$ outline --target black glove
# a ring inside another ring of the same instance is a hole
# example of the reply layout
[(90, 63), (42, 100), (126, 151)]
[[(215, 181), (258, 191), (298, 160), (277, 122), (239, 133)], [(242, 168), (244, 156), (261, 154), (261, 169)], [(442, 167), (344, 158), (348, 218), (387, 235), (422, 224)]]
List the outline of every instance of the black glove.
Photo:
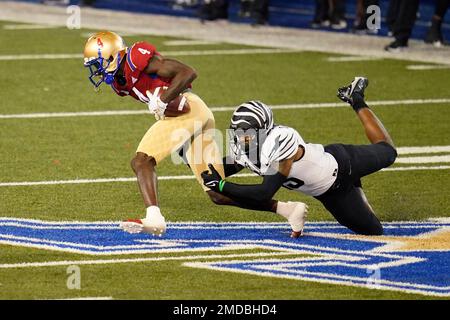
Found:
[(208, 168), (209, 168), (211, 172), (210, 174), (207, 170), (201, 173), (201, 176), (203, 180), (204, 185), (212, 190), (217, 191), (215, 192), (220, 192), (220, 184), (222, 180), (222, 178), (218, 172), (216, 170), (212, 164), (208, 164)]

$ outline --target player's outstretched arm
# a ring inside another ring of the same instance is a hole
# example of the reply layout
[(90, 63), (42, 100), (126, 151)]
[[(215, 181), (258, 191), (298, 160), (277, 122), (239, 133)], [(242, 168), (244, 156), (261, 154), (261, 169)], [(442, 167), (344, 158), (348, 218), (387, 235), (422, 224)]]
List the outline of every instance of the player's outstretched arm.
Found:
[(273, 174), (264, 176), (262, 184), (254, 184), (250, 185), (238, 184), (225, 181), (217, 172), (212, 165), (209, 165), (211, 172), (206, 171), (201, 174), (205, 185), (213, 190), (230, 198), (233, 200), (238, 199), (247, 199), (254, 202), (267, 202), (271, 200), (275, 194), (281, 187), (287, 178), (295, 158), (302, 156), (297, 154), (290, 158), (279, 162), (279, 168), (277, 172)]
[(225, 157), (223, 157), (223, 164), (225, 176), (225, 178), (233, 175), (241, 171), (244, 167), (236, 163), (231, 157), (227, 156)]
[(239, 197), (241, 198), (236, 197), (233, 199), (213, 190), (208, 190), (207, 192), (210, 198), (215, 204), (220, 205), (233, 206), (245, 209), (260, 211), (274, 212), (275, 214), (277, 211), (277, 207), (279, 201), (272, 199), (266, 202), (257, 201), (253, 201), (244, 197)]

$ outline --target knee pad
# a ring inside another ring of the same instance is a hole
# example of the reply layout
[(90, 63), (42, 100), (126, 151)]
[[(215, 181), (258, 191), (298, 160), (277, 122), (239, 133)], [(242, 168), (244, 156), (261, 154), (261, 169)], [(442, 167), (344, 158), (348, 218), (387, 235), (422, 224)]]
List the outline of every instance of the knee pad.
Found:
[(384, 147), (383, 148), (382, 154), (380, 154), (380, 158), (383, 159), (384, 164), (385, 162), (385, 167), (388, 167), (394, 163), (398, 155), (396, 149), (391, 145), (385, 142), (381, 142), (377, 144)]

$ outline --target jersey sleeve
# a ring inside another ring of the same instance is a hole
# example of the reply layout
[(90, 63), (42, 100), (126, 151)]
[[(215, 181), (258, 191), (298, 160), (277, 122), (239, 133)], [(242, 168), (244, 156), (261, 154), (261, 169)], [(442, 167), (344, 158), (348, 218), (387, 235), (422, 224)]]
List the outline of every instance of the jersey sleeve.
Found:
[(139, 71), (144, 71), (147, 66), (149, 62), (155, 55), (159, 55), (154, 46), (149, 43), (145, 42), (138, 42), (128, 49), (127, 56), (127, 62), (130, 67), (132, 71), (138, 70)]
[(299, 146), (302, 145), (302, 140), (300, 136), (296, 130), (292, 128), (286, 127), (278, 127), (273, 129), (273, 130), (268, 136), (262, 147), (261, 158), (261, 164), (267, 168), (273, 164), (290, 158), (295, 155), (297, 151)]

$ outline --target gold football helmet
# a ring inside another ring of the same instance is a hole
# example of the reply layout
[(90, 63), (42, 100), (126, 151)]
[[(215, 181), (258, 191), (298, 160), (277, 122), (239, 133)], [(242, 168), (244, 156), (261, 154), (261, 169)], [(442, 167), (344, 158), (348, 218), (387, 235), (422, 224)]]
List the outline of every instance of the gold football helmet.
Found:
[(94, 34), (87, 41), (84, 50), (84, 66), (90, 69), (90, 74), (89, 79), (96, 89), (104, 82), (109, 85), (113, 83), (115, 75), (120, 65), (121, 60), (125, 55), (127, 48), (122, 38), (116, 33), (109, 31), (102, 31)]

